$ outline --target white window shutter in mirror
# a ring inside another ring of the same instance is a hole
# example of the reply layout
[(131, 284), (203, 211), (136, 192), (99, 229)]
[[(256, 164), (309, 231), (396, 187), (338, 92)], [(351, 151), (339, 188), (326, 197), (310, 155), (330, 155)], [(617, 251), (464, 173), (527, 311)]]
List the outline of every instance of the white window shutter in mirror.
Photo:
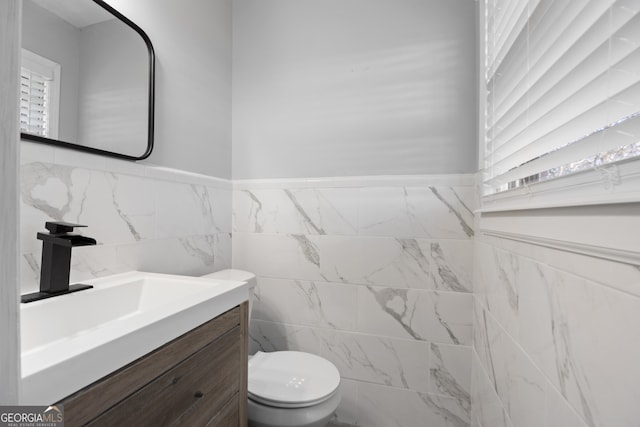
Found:
[(60, 65), (43, 57), (22, 48), (22, 61), (20, 87), (20, 132), (27, 132), (36, 135), (52, 138), (57, 138), (59, 106)]

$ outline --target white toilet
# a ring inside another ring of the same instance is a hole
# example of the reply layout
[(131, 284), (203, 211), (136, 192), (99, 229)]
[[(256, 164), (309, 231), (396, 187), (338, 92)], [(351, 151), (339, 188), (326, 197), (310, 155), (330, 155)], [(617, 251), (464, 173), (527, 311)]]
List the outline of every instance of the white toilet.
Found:
[[(293, 351), (280, 351), (267, 353), (258, 351), (255, 355), (249, 357), (248, 366), (248, 418), (250, 427), (325, 427), (340, 403), (341, 397), (339, 389), (340, 377), (338, 370), (330, 361), (309, 353)], [(251, 312), (253, 292), (256, 282), (255, 275), (247, 271), (229, 269), (203, 276), (229, 280), (246, 281), (251, 285), (249, 303)]]

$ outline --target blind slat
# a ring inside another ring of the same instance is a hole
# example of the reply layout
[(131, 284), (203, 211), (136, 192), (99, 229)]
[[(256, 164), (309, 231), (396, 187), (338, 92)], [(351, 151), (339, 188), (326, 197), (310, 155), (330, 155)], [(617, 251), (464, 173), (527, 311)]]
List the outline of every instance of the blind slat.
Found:
[[(596, 130), (610, 126), (617, 121), (632, 115), (640, 110), (640, 81), (631, 87), (619, 94), (614, 99), (606, 101), (600, 104), (549, 132), (533, 142), (522, 146), (516, 150), (508, 144), (509, 152), (501, 158), (498, 154), (493, 160), (494, 169), (498, 174), (510, 169), (515, 165), (520, 165), (562, 146), (580, 139), (585, 135)], [(618, 119), (606, 121), (609, 114), (617, 115)], [(592, 130), (586, 133), (584, 129)], [(562, 145), (557, 143), (563, 141)]]
[(576, 170), (582, 170), (586, 167), (597, 167), (608, 162), (605, 157), (618, 155), (622, 159), (627, 158), (631, 155), (640, 155), (640, 115), (634, 115), (614, 125), (589, 135), (574, 143), (543, 155), (534, 162), (530, 162), (502, 174), (485, 182), (486, 185), (493, 186), (506, 185), (519, 179), (540, 175), (544, 178), (550, 179), (563, 173), (562, 168), (568, 169), (572, 167)]
[(510, 50), (512, 45), (520, 36), (526, 26), (528, 16), (528, 7), (527, 2), (507, 2), (505, 16), (500, 22), (508, 22), (513, 24), (496, 28), (498, 37), (495, 40), (495, 50), (496, 54), (492, 65), (490, 75), (494, 74), (496, 68), (498, 67)]
[[(543, 134), (548, 132), (564, 123), (577, 117), (595, 106), (604, 103), (610, 98), (629, 97), (624, 93), (638, 81), (637, 77), (629, 70), (640, 69), (640, 47), (609, 67), (598, 67), (594, 69), (601, 72), (597, 77), (584, 78), (590, 74), (583, 72), (584, 68), (577, 67), (543, 97), (539, 97), (532, 105), (515, 120), (506, 127), (495, 133), (494, 153), (497, 160), (505, 156), (504, 152), (510, 149), (506, 146), (511, 146), (511, 152), (516, 150)], [(601, 126), (636, 112), (632, 110), (612, 110), (610, 114), (617, 114), (613, 111), (620, 111), (618, 117), (613, 116), (603, 117)], [(590, 63), (602, 64), (609, 55), (608, 50), (604, 50), (603, 55), (596, 55)]]
[[(531, 36), (532, 42), (517, 46), (515, 55), (525, 58), (530, 70), (501, 70), (500, 74), (504, 76), (517, 76), (519, 80), (513, 81), (508, 85), (509, 79), (505, 77), (502, 87), (498, 86), (498, 94), (494, 108), (496, 120), (501, 119), (519, 99), (526, 98), (527, 90), (531, 87), (542, 77), (552, 71), (550, 85), (554, 82), (553, 77), (560, 79), (564, 75), (563, 70), (571, 68), (587, 55), (593, 44), (587, 43), (587, 51), (584, 50), (582, 41), (586, 39), (591, 28), (586, 26), (580, 20), (582, 16), (588, 16), (590, 21), (596, 20), (605, 16), (606, 8), (586, 8), (582, 2), (575, 2), (568, 8), (562, 8), (562, 4), (553, 7), (549, 12), (548, 18), (557, 18), (554, 22), (555, 30), (543, 27), (539, 30), (546, 30), (546, 35), (538, 40)], [(599, 34), (596, 28), (592, 33)], [(607, 39), (606, 34), (602, 41)]]

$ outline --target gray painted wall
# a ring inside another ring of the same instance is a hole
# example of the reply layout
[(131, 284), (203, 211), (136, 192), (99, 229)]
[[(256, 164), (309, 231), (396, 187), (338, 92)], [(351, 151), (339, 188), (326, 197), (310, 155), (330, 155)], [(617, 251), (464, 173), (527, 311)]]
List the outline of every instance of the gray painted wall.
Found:
[(224, 178), (231, 178), (231, 0), (121, 0), (108, 0), (110, 4), (139, 25), (150, 37), (156, 52), (156, 114), (155, 127), (156, 135), (154, 152), (148, 160), (153, 164)]
[(476, 166), (476, 127), (475, 2), (464, 0), (317, 0), (299, 1), (277, 0), (240, 0), (233, 3), (233, 175), (234, 179), (404, 174), (429, 174), (473, 172)]

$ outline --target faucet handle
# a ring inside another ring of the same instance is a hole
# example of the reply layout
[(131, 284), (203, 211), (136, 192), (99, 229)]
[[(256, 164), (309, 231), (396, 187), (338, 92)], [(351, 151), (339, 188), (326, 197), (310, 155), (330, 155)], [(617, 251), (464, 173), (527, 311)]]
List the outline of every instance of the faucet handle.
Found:
[(50, 234), (62, 234), (72, 232), (74, 228), (81, 227), (88, 227), (85, 225), (76, 224), (64, 222), (49, 222), (49, 221), (45, 223), (45, 228), (50, 231)]

